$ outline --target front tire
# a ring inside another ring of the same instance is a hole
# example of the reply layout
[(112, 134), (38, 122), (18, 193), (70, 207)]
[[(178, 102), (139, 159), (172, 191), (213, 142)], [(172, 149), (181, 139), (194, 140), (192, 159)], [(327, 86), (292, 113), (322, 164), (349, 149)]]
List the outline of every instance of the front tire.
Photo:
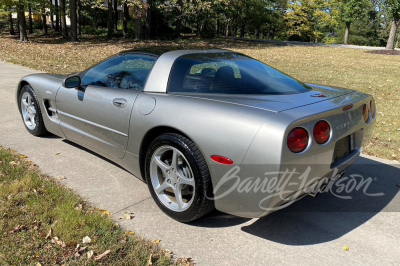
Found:
[(35, 136), (42, 136), (47, 134), (48, 132), (45, 127), (38, 99), (33, 89), (29, 85), (25, 85), (21, 90), (19, 99), (20, 111), (24, 124), (29, 133)]
[(173, 133), (167, 133), (156, 138), (151, 144), (148, 150), (146, 158), (146, 180), (150, 191), (153, 198), (162, 211), (175, 220), (182, 222), (189, 222), (199, 218), (214, 209), (214, 202), (210, 199), (212, 196), (212, 185), (208, 167), (204, 158), (193, 142), (187, 138), (181, 135)]

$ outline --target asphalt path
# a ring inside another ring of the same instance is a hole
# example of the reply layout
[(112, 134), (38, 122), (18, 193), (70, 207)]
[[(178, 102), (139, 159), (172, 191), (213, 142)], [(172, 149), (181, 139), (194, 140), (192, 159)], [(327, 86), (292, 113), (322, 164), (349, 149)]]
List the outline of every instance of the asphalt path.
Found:
[[(198, 265), (293, 265), (297, 264), (318, 265), (399, 265), (400, 243), (400, 198), (399, 194), (400, 174), (399, 166), (392, 162), (367, 156), (361, 157), (356, 164), (347, 171), (346, 175), (357, 174), (366, 178), (371, 176), (373, 181), (365, 193), (372, 194), (381, 193), (385, 195), (375, 197), (365, 195), (363, 188), (350, 192), (351, 199), (341, 199), (330, 193), (325, 193), (315, 198), (307, 197), (285, 209), (260, 219), (247, 219), (230, 216), (216, 211), (204, 218), (192, 224), (183, 224), (170, 219), (159, 210), (151, 198), (147, 185), (123, 169), (99, 156), (66, 140), (54, 136), (39, 138), (30, 135), (25, 129), (17, 108), (15, 97), (16, 86), (21, 77), (38, 71), (6, 63), (0, 62), (0, 145), (20, 152), (39, 165), (42, 171), (53, 176), (65, 176), (66, 180), (60, 181), (99, 208), (110, 211), (113, 217), (124, 229), (133, 231), (150, 240), (161, 239), (162, 246), (171, 250), (178, 256), (193, 258)], [(132, 212), (135, 217), (131, 220), (119, 219), (127, 212)], [(349, 251), (344, 251), (343, 246), (349, 246)]]

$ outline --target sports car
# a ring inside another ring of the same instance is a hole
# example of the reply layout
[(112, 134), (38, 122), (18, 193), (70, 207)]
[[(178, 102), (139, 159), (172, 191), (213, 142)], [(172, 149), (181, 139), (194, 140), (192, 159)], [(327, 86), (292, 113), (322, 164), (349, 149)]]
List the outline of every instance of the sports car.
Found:
[(174, 219), (183, 222), (190, 222), (203, 216), (215, 208), (223, 212), (244, 217), (261, 217), (280, 209), (307, 195), (315, 196), (333, 182), (343, 176), (345, 168), (355, 162), (361, 151), (364, 139), (369, 136), (375, 123), (376, 111), (373, 97), (353, 90), (303, 83), (265, 64), (243, 54), (223, 49), (166, 51), (159, 48), (124, 51), (82, 72), (70, 75), (36, 74), (24, 77), (18, 85), (16, 95), (19, 110), (26, 128), (32, 135), (39, 136), (51, 133), (78, 144), (118, 164), (146, 182), (154, 200), (161, 210)]

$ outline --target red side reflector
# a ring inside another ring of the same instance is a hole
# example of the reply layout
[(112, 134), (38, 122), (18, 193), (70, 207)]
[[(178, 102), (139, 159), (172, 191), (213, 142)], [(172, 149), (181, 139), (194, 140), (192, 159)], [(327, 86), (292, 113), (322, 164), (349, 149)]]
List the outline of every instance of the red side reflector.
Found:
[(349, 110), (353, 108), (353, 104), (343, 107), (343, 111)]
[(211, 159), (216, 162), (220, 164), (228, 165), (232, 165), (235, 163), (230, 159), (222, 156), (214, 155), (210, 157), (212, 158)]

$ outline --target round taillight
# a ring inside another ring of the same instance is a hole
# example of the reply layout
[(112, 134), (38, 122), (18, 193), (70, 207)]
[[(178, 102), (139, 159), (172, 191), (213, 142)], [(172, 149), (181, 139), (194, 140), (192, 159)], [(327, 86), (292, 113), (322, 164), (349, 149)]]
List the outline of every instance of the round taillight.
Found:
[(376, 109), (375, 104), (376, 103), (372, 100), (370, 101), (370, 105), (371, 117), (374, 118), (375, 118)]
[(323, 144), (327, 142), (329, 140), (330, 136), (331, 129), (329, 123), (328, 123), (325, 121), (320, 121), (318, 122), (317, 122), (314, 128), (314, 130), (313, 132), (315, 141), (319, 144)]
[(367, 124), (369, 120), (369, 111), (366, 104), (364, 104), (363, 109), (363, 114), (364, 120)]
[(288, 147), (292, 152), (297, 153), (304, 151), (307, 148), (309, 140), (308, 132), (303, 128), (295, 128), (289, 133), (287, 141)]

